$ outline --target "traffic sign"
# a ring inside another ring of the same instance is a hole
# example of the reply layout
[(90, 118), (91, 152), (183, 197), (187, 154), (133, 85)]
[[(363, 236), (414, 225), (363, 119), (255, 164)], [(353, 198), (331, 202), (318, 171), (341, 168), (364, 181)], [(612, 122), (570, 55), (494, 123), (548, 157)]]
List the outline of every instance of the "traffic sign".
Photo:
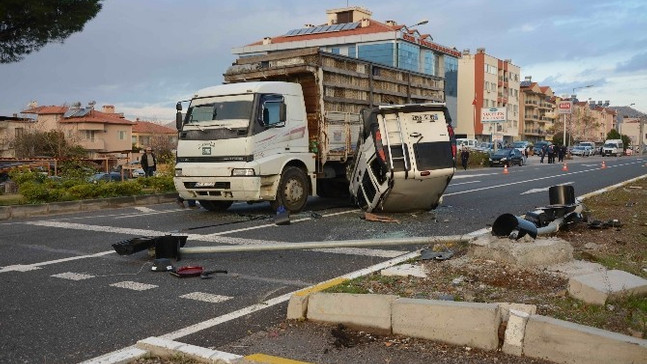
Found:
[(571, 114), (572, 112), (572, 101), (559, 101), (558, 104), (558, 113), (561, 114)]

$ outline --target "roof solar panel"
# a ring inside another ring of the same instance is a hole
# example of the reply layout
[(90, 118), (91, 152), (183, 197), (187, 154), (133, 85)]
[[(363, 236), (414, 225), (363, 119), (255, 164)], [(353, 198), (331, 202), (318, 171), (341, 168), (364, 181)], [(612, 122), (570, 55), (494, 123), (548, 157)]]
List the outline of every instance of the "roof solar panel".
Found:
[(352, 23), (344, 23), (329, 25), (325, 25), (313, 27), (309, 27), (297, 29), (293, 29), (287, 32), (284, 36), (292, 36), (310, 34), (326, 33), (331, 32), (337, 31), (352, 30), (358, 28), (360, 24), (359, 22), (354, 22)]

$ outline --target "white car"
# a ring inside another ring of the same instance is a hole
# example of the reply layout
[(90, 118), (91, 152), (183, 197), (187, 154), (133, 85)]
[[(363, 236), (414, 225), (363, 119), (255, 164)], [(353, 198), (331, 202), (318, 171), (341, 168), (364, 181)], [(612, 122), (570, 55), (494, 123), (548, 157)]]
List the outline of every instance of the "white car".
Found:
[(143, 169), (139, 168), (140, 169), (136, 169), (132, 170), (132, 178), (137, 178), (146, 176), (145, 175), (145, 173)]
[(593, 153), (593, 149), (589, 146), (578, 145), (578, 146), (573, 147), (570, 154), (584, 157), (591, 156)]

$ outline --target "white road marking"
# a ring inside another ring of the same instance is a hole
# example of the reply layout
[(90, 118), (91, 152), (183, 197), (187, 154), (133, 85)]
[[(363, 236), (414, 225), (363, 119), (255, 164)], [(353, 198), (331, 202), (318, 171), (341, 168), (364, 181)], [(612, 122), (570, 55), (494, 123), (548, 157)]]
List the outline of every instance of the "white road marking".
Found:
[(109, 286), (115, 287), (129, 289), (137, 291), (142, 291), (155, 288), (159, 287), (157, 285), (141, 283), (132, 281), (123, 281), (121, 282), (114, 283)]
[(200, 292), (194, 292), (180, 296), (180, 298), (190, 299), (210, 303), (218, 303), (226, 301), (233, 297), (212, 294)]
[(76, 281), (78, 281), (93, 278), (96, 276), (86, 274), (69, 272), (64, 272), (66, 273), (62, 273), (51, 275), (51, 277), (65, 279)]
[(475, 180), (477, 181), (471, 181), (459, 183), (454, 183), (450, 184), (450, 188), (452, 186), (458, 186), (468, 184), (478, 183), (482, 182), (479, 180)]
[(25, 272), (42, 269), (41, 268), (33, 265), (27, 265), (17, 264), (19, 265), (14, 265), (2, 267), (2, 269), (0, 269), (0, 273), (11, 272), (13, 271), (18, 272)]
[[(538, 188), (530, 189), (530, 190), (523, 192), (519, 195), (523, 195), (536, 193), (548, 191), (552, 186), (548, 186), (550, 187)], [(557, 186), (562, 185), (567, 185), (574, 184), (574, 182), (568, 182), (557, 185)]]
[(480, 174), (462, 175), (455, 175), (451, 178), (454, 179), (461, 179), (478, 177), (483, 176), (489, 176), (499, 174), (497, 173), (482, 173)]
[(140, 206), (142, 207), (135, 207), (135, 209), (143, 213), (153, 213), (157, 212), (156, 210), (146, 207)]
[(55, 260), (37, 263), (26, 265), (21, 265), (23, 264), (8, 266), (0, 269), (0, 273), (3, 273), (13, 271), (24, 272), (37, 269), (41, 269), (39, 267), (47, 265), (54, 264), (71, 261), (82, 259), (98, 257), (109, 254), (114, 253), (114, 251), (105, 251), (97, 253), (86, 255), (69, 257)]
[[(460, 191), (448, 193), (444, 193), (443, 197), (447, 197), (469, 193), (479, 192), (481, 191), (493, 189), (506, 187), (519, 184), (524, 184), (530, 182), (532, 182), (549, 179), (567, 176), (569, 175), (585, 173), (595, 171), (597, 171), (601, 168), (596, 168), (579, 171), (558, 174), (520, 181), (501, 184)], [(618, 166), (614, 165), (612, 166), (607, 166), (607, 168), (613, 168)], [(629, 165), (637, 163), (628, 163)]]

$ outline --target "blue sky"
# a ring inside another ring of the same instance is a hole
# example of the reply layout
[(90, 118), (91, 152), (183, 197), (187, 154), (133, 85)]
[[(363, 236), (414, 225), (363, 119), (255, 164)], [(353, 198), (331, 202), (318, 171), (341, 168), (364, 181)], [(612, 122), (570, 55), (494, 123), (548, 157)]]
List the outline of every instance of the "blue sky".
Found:
[(574, 88), (589, 85), (593, 87), (575, 90), (581, 100), (609, 100), (613, 106), (627, 106), (635, 102), (634, 108), (647, 113), (647, 0), (604, 1), (592, 0), (542, 0), (511, 1), (497, 0), (417, 1), (398, 2), (377, 0), (360, 2), (323, 0), (317, 2), (288, 0), (284, 1), (239, 0), (230, 2), (206, 0), (109, 0), (104, 2), (102, 11), (80, 31), (61, 43), (50, 44), (15, 64), (0, 64), (0, 77), (3, 85), (0, 100), (0, 115), (9, 116), (24, 110), (29, 102), (35, 100), (40, 105), (58, 105), (96, 101), (98, 106), (112, 104), (128, 118), (167, 122), (174, 120), (174, 105), (177, 100), (187, 98), (197, 89), (222, 83), (222, 74), (235, 59), (230, 50), (270, 36), (278, 36), (307, 23), (320, 24), (327, 22), (325, 10), (350, 6), (361, 6), (373, 12), (372, 18), (379, 21), (394, 20), (401, 24), (413, 24), (427, 18), (430, 22), (417, 28), (421, 33), (430, 33), (437, 43), (463, 50), (484, 47), (487, 53), (500, 59), (509, 59), (521, 68), (521, 77), (532, 76), (533, 81), (549, 86), (559, 95), (571, 94)]

